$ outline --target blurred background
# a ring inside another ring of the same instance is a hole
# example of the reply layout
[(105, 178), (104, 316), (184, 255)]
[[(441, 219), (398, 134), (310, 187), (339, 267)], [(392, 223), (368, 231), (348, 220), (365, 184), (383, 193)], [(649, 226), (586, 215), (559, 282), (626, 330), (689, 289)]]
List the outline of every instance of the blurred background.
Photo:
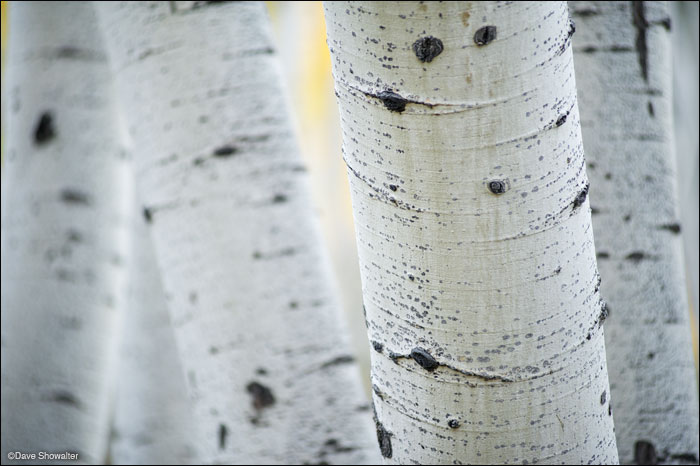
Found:
[[(325, 26), (321, 2), (266, 2), (281, 61), (282, 72), (285, 79), (301, 149), (311, 175), (313, 200), (321, 221), (326, 250), (330, 253), (338, 289), (352, 335), (355, 349), (363, 371), (365, 387), (369, 390), (369, 350), (362, 313), (362, 295), (347, 174), (341, 155), (341, 138), (339, 118), (334, 94), (329, 51), (326, 45)], [(689, 308), (697, 374), (698, 362), (698, 234), (699, 187), (698, 106), (698, 2), (671, 2), (674, 61), (674, 104), (679, 194), (685, 251)], [(7, 14), (7, 2), (2, 1), (2, 52), (3, 74), (8, 30), (12, 23)], [(7, 99), (3, 98), (2, 111), (4, 129), (5, 103)]]

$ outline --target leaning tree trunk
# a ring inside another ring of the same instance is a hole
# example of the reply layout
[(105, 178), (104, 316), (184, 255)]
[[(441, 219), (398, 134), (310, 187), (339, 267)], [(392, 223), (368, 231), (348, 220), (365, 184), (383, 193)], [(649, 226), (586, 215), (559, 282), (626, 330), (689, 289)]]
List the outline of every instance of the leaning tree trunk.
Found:
[(115, 410), (110, 450), (112, 464), (195, 464), (200, 462), (197, 451), (197, 429), (193, 421), (191, 405), (187, 392), (164, 294), (148, 228), (142, 215), (133, 216), (129, 286), (129, 303), (124, 314)]
[(528, 463), (609, 464), (618, 461), (609, 398), (602, 324), (607, 312), (600, 298), (579, 123), (570, 39), (572, 32), (565, 2), (460, 3), (398, 2), (326, 2), (326, 18), (352, 193), (369, 336), (373, 346), (372, 375), (378, 441), (386, 462), (403, 464)]
[(129, 127), (135, 146), (135, 163), (144, 203), (144, 214), (150, 226), (189, 389), (195, 398), (195, 414), (203, 436), (203, 460), (209, 462), (263, 463), (375, 462), (370, 415), (341, 321), (342, 316), (329, 278), (330, 274), (307, 193), (307, 181), (292, 132), (262, 2), (102, 2), (99, 6)]
[(109, 392), (117, 311), (122, 306), (124, 269), (128, 232), (124, 153), (118, 141), (110, 74), (91, 3), (20, 2), (12, 4), (12, 23), (7, 74), (10, 100), (7, 131), (6, 177), (2, 199), (2, 460), (7, 461), (7, 452), (75, 452), (82, 463), (104, 462), (108, 433)]
[(606, 334), (616, 432), (621, 462), (642, 464), (698, 462), (698, 403), (690, 333), (688, 307), (676, 189), (673, 131), (670, 19), (664, 2), (590, 2), (576, 1), (569, 4), (578, 29), (574, 44), (582, 121), (591, 186), (595, 238), (602, 282), (601, 289), (610, 311)]

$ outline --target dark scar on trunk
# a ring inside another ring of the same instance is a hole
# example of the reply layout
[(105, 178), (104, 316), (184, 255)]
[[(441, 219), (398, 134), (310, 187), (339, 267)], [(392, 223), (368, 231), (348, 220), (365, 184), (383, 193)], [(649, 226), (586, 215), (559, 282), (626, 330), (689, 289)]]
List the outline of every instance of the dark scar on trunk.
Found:
[(417, 40), (413, 43), (412, 48), (417, 58), (422, 62), (430, 62), (442, 52), (444, 48), (442, 41), (439, 39), (431, 36), (427, 36)]
[(271, 390), (267, 387), (258, 382), (254, 381), (249, 383), (245, 388), (252, 397), (252, 402), (253, 406), (256, 410), (260, 410), (267, 407), (271, 406), (275, 403), (275, 399), (273, 395)]
[(411, 350), (410, 357), (415, 361), (422, 367), (428, 371), (433, 371), (440, 365), (425, 349), (418, 347)]
[(219, 449), (224, 450), (222, 449), (225, 449), (227, 434), (228, 436), (228, 430), (225, 424), (220, 424), (218, 433), (219, 439)]
[(50, 141), (55, 137), (56, 133), (54, 126), (52, 114), (48, 111), (46, 111), (41, 114), (38, 122), (35, 128), (34, 135), (34, 142), (38, 145), (42, 145)]
[(474, 36), (474, 42), (479, 46), (486, 45), (496, 39), (497, 34), (497, 30), (495, 26), (488, 25), (490, 26), (485, 26), (477, 30)]

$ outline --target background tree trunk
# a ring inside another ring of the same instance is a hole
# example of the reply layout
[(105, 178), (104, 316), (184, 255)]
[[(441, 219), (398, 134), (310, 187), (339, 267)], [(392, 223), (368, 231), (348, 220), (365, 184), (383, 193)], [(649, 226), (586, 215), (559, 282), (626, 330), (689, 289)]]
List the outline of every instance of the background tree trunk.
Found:
[(91, 3), (20, 2), (12, 4), (13, 21), (7, 71), (9, 102), (6, 161), (2, 200), (2, 462), (8, 461), (7, 452), (77, 452), (82, 463), (104, 462), (108, 435), (108, 400), (114, 353), (114, 334), (118, 311), (123, 305), (128, 226), (128, 193), (125, 189), (126, 163), (118, 140), (110, 74)]
[[(129, 270), (129, 304), (125, 310), (121, 342), (114, 426), (110, 451), (112, 464), (195, 464), (200, 461), (197, 452), (198, 443), (196, 425), (193, 421), (191, 402), (186, 391), (184, 376), (181, 366), (149, 232), (142, 215), (135, 215), (133, 219), (133, 232)], [(141, 210), (138, 203), (134, 211)]]
[(609, 397), (602, 326), (606, 309), (600, 298), (579, 124), (567, 8), (565, 2), (475, 2), (467, 6), (459, 2), (325, 2), (326, 17), (352, 194), (369, 335), (373, 345), (372, 374), (379, 444), (386, 462), (401, 464), (523, 463), (610, 464), (617, 461)]
[(111, 50), (121, 97), (135, 145), (137, 180), (143, 192), (144, 214), (149, 222), (188, 385), (195, 398), (195, 414), (203, 434), (203, 460), (207, 462), (264, 463), (374, 463), (377, 456), (372, 437), (370, 416), (346, 338), (342, 318), (307, 193), (306, 176), (298, 154), (289, 120), (262, 3), (167, 2), (102, 2), (99, 6)]
[(601, 291), (609, 306), (610, 315), (605, 328), (614, 414), (620, 458), (623, 463), (654, 464), (698, 463), (698, 403), (691, 343), (674, 159), (670, 22), (665, 2), (594, 2), (574, 1), (569, 4), (577, 26), (574, 47), (583, 132), (591, 187), (590, 192), (598, 259), (602, 280)]

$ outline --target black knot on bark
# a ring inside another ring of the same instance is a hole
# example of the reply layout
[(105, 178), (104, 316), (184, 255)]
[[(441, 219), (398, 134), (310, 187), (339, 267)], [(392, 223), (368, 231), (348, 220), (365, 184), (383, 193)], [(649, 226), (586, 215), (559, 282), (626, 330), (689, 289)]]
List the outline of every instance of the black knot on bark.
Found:
[(506, 192), (506, 185), (503, 181), (499, 180), (494, 180), (489, 182), (488, 187), (490, 191), (494, 194), (502, 194)]
[(579, 193), (576, 197), (573, 202), (573, 207), (574, 209), (579, 207), (585, 203), (590, 186), (588, 182), (585, 186)]
[(634, 460), (636, 464), (641, 465), (654, 465), (658, 464), (658, 457), (654, 446), (651, 442), (644, 440), (639, 440), (635, 442), (634, 449)]
[(400, 113), (404, 111), (406, 106), (407, 100), (403, 98), (398, 94), (391, 91), (383, 91), (376, 96), (382, 101), (384, 105), (388, 110)]
[(418, 347), (411, 350), (410, 357), (413, 359), (422, 367), (428, 371), (433, 371), (440, 365), (425, 349)]
[(41, 145), (46, 143), (51, 140), (55, 137), (55, 131), (53, 121), (53, 117), (51, 113), (47, 111), (42, 113), (36, 126), (34, 133), (34, 140), (36, 144)]
[(253, 407), (258, 410), (271, 406), (275, 403), (275, 399), (271, 390), (266, 386), (258, 382), (254, 381), (249, 383), (246, 387), (247, 392), (251, 395)]
[(484, 26), (476, 31), (474, 38), (474, 42), (479, 46), (486, 45), (496, 39), (497, 31), (495, 26)]
[(419, 39), (414, 42), (412, 46), (414, 53), (421, 62), (430, 62), (442, 52), (444, 48), (442, 41), (439, 39), (431, 36), (427, 36)]

